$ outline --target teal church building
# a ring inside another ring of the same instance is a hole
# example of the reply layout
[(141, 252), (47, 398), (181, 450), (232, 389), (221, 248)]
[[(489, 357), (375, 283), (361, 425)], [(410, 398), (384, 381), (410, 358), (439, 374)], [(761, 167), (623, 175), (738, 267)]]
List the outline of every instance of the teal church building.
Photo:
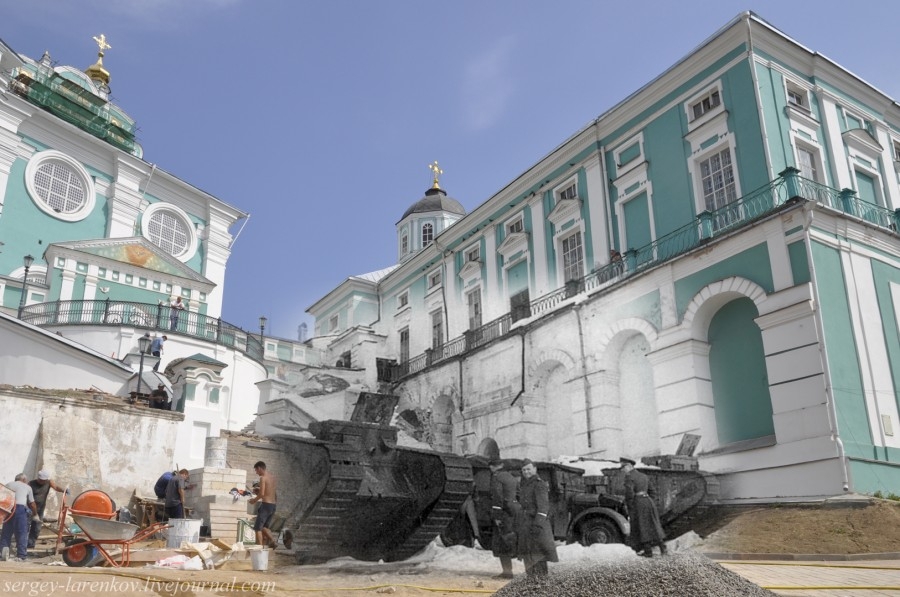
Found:
[[(163, 447), (185, 467), (202, 466), (206, 437), (218, 436), (220, 429), (240, 429), (252, 421), (259, 398), (255, 383), (266, 378), (260, 337), (221, 320), (226, 265), (232, 249), (234, 231), (248, 215), (146, 160), (136, 136), (136, 121), (110, 99), (110, 75), (103, 63), (104, 52), (111, 47), (104, 36), (94, 37), (100, 49), (96, 62), (85, 69), (56, 64), (47, 52), (38, 60), (21, 55), (0, 41), (0, 313), (62, 336), (58, 346), (46, 340), (46, 355), (9, 355), (1, 383), (52, 388), (70, 388), (71, 379), (57, 379), (52, 368), (39, 370), (38, 357), (52, 361), (52, 350), (84, 351), (83, 359), (109, 358), (121, 364), (131, 357), (136, 363), (141, 338), (168, 336), (159, 362), (149, 354), (139, 359), (146, 376), (133, 375), (121, 392), (147, 394), (161, 381), (173, 399), (172, 409), (184, 413), (176, 445)], [(23, 426), (23, 446), (39, 433)], [(158, 365), (160, 378), (150, 373), (151, 365)], [(184, 309), (172, 308), (180, 297)]]
[(435, 163), (433, 187), (403, 215), (396, 228), (397, 262), (379, 271), (351, 277), (309, 307), (323, 363), (358, 372), (367, 388), (400, 394), (399, 422), (432, 447), (457, 452), (551, 459), (566, 455), (611, 459), (673, 453), (686, 433), (701, 436), (697, 451), (702, 468), (722, 475), (722, 497), (778, 499), (895, 490), (900, 484), (900, 235), (900, 105), (875, 87), (751, 13), (738, 15), (676, 64), (589, 123), (468, 213), (444, 189)]

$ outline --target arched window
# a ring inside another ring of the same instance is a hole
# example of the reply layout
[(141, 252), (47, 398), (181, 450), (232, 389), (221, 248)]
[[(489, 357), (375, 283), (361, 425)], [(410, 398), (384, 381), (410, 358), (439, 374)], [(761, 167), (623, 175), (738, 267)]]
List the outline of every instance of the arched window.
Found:
[(423, 248), (429, 245), (433, 240), (434, 236), (433, 225), (429, 223), (425, 223), (422, 228), (422, 246)]

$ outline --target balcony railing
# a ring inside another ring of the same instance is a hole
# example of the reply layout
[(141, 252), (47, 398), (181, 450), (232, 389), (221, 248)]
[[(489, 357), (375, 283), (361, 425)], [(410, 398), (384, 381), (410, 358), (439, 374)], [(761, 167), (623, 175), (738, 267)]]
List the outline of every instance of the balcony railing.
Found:
[[(797, 198), (814, 202), (895, 232), (900, 230), (900, 210), (893, 211), (858, 198), (852, 190), (839, 191), (811, 180), (800, 177), (796, 169), (788, 168), (775, 180), (716, 210), (699, 213), (697, 220), (673, 231), (640, 248), (627, 250), (623, 258), (619, 258), (577, 280), (568, 281), (565, 286), (533, 300), (526, 316), (532, 317), (551, 311), (568, 299), (582, 292), (592, 293), (638, 273), (684, 254), (714, 238), (725, 234), (770, 214), (792, 199)], [(393, 374), (394, 381), (441, 361), (481, 346), (508, 333), (512, 318), (510, 313), (474, 330), (465, 331), (464, 335), (394, 367)]]
[(143, 303), (108, 299), (104, 300), (61, 301), (34, 304), (24, 307), (21, 320), (40, 326), (83, 325), (118, 326), (126, 325), (137, 328), (179, 334), (208, 341), (233, 348), (260, 362), (263, 362), (263, 347), (258, 337), (220, 319), (184, 310), (171, 309), (168, 305)]

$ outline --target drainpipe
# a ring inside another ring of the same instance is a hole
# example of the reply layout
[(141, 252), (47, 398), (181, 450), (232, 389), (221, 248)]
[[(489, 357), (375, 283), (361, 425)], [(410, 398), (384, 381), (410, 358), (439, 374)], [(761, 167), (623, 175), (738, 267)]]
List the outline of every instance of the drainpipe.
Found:
[(580, 313), (582, 304), (575, 304), (573, 311), (576, 319), (579, 337), (580, 357), (583, 371), (582, 372), (585, 406), (586, 432), (587, 447), (592, 449), (592, 429), (591, 406), (591, 401), (590, 397), (591, 389), (586, 368), (586, 360), (583, 328)]
[(827, 354), (826, 340), (821, 315), (821, 305), (819, 297), (817, 277), (813, 259), (809, 232), (814, 218), (813, 204), (807, 204), (804, 209), (806, 210), (806, 220), (803, 227), (805, 244), (810, 271), (813, 294), (817, 312), (815, 318), (817, 332), (819, 336), (819, 351), (826, 382), (826, 400), (828, 408), (830, 431), (835, 442), (841, 464), (842, 474), (843, 491), (849, 491), (849, 478), (846, 454), (839, 432), (837, 415), (833, 392), (831, 374)]
[(523, 331), (519, 333), (521, 340), (521, 383), (520, 390), (510, 403), (511, 408), (525, 392), (525, 333)]

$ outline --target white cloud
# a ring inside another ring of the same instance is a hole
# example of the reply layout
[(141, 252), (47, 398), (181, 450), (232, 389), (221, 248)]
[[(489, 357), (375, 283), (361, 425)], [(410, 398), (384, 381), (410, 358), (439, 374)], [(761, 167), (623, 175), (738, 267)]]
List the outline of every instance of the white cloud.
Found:
[(461, 91), (463, 121), (466, 128), (473, 131), (479, 131), (493, 126), (501, 117), (514, 91), (515, 82), (510, 70), (515, 44), (513, 37), (509, 36), (498, 39), (487, 51), (470, 62), (465, 68)]

